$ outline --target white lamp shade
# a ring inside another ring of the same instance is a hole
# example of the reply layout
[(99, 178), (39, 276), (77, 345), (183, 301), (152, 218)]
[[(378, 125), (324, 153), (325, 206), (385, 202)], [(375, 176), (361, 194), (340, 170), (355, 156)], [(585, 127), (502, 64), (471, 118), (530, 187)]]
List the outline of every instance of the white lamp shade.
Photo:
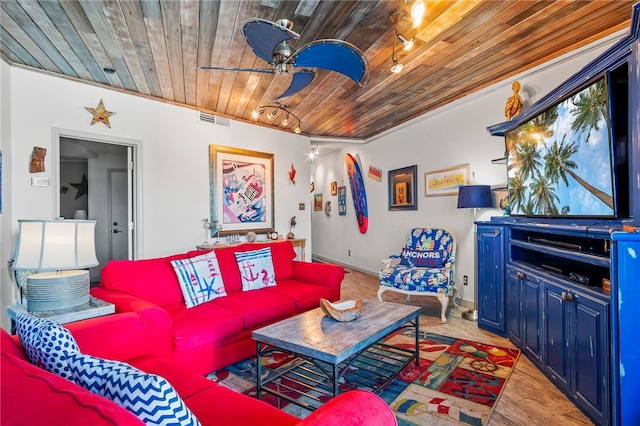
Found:
[(19, 226), (18, 239), (14, 255), (13, 270), (36, 270), (40, 272), (61, 270), (84, 269), (98, 265), (95, 249), (95, 220), (19, 220)]
[(86, 210), (75, 210), (74, 214), (73, 219), (83, 220), (87, 220), (88, 217), (87, 212)]

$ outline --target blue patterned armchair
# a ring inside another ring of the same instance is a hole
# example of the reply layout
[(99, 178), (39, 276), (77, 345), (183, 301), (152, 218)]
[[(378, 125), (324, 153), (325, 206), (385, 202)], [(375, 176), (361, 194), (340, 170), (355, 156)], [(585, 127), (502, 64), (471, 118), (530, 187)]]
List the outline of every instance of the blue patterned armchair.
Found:
[(382, 294), (386, 291), (393, 291), (408, 295), (406, 300), (410, 300), (410, 295), (436, 296), (442, 305), (441, 318), (443, 324), (447, 322), (446, 315), (449, 299), (454, 293), (454, 267), (456, 247), (456, 240), (454, 235), (445, 229), (433, 228), (414, 228), (410, 232), (400, 255), (394, 255), (384, 260), (385, 266), (379, 273), (380, 287), (377, 294), (378, 299), (382, 301)]

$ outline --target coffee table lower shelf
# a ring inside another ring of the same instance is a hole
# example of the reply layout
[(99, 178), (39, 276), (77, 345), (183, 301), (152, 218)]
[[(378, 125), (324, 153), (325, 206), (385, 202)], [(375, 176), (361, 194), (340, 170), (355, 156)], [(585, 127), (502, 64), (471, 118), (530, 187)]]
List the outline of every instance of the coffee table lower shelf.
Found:
[[(340, 393), (341, 389), (364, 389), (379, 393), (402, 370), (416, 358), (417, 351), (398, 347), (378, 342), (368, 348), (337, 365), (294, 354), (297, 358), (289, 365), (261, 384), (257, 391), (258, 400), (261, 398), (261, 392), (267, 392), (290, 402), (311, 410), (315, 410), (332, 398)], [(288, 352), (272, 347), (257, 348), (263, 356), (266, 352)], [(259, 369), (258, 375), (262, 374)]]

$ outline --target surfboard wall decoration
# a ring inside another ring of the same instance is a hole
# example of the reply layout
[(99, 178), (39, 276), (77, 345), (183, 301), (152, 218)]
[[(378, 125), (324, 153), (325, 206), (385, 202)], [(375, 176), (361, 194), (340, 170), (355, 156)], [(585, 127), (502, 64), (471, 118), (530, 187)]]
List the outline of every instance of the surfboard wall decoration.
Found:
[(366, 195), (363, 176), (360, 165), (358, 163), (355, 157), (347, 153), (345, 157), (345, 162), (350, 184), (351, 191), (355, 209), (358, 226), (361, 233), (365, 234), (368, 228), (368, 215)]

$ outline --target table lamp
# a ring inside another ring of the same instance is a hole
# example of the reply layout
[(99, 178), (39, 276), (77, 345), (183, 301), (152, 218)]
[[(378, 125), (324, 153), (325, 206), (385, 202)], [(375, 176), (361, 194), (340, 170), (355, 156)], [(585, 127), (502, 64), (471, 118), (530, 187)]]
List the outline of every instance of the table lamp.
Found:
[(67, 309), (88, 303), (90, 283), (88, 268), (98, 265), (95, 249), (95, 220), (19, 220), (19, 231), (12, 269), (19, 270), (37, 271), (37, 273), (27, 277), (26, 296), (28, 311), (43, 311)]
[[(493, 197), (490, 185), (468, 185), (459, 187), (457, 208), (489, 208), (493, 207)], [(474, 308), (464, 312), (461, 314), (462, 318), (471, 321), (478, 321), (478, 313), (477, 309), (478, 303), (478, 296), (477, 279), (474, 288)], [(475, 252), (477, 243), (474, 241), (474, 263), (477, 257)], [(477, 274), (477, 264), (475, 270)]]

